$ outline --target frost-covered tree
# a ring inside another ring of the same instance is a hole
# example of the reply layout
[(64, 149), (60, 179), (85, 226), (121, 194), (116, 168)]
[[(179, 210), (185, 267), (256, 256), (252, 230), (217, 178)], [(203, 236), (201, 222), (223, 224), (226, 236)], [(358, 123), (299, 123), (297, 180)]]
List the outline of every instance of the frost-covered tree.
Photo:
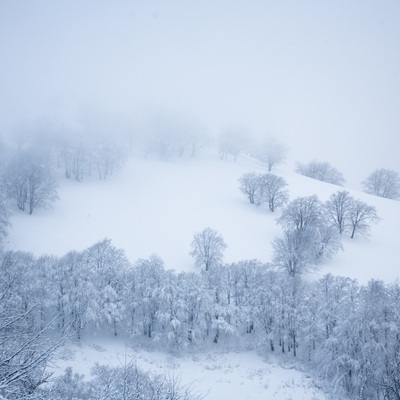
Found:
[(19, 209), (24, 210), (28, 205), (28, 211), (31, 215), (36, 207), (49, 207), (58, 198), (57, 189), (57, 185), (52, 168), (48, 161), (44, 158), (44, 155), (32, 153), (18, 153), (8, 165), (4, 174), (4, 180), (8, 197), (15, 200)]
[(310, 228), (312, 229), (319, 226), (322, 220), (322, 204), (316, 195), (311, 196), (297, 198), (288, 204), (286, 208), (282, 212), (282, 214), (277, 221), (283, 228), (288, 230), (297, 229), (301, 230), (306, 228)]
[(315, 160), (305, 164), (297, 163), (295, 171), (298, 173), (311, 178), (340, 186), (344, 185), (346, 181), (341, 173), (337, 169), (333, 167), (327, 162), (322, 162)]
[(274, 212), (276, 208), (284, 205), (288, 200), (288, 193), (285, 188), (287, 185), (286, 181), (281, 177), (279, 177), (271, 173), (263, 174), (257, 174), (254, 172), (243, 174), (239, 179), (240, 186), (239, 187), (243, 194), (249, 199), (250, 203), (259, 205), (263, 203), (267, 203), (270, 211)]
[(365, 203), (360, 200), (354, 200), (352, 204), (349, 217), (351, 225), (351, 238), (354, 238), (355, 234), (358, 233), (364, 236), (368, 236), (369, 235), (371, 223), (377, 223), (380, 219), (377, 214), (376, 208)]
[(387, 169), (378, 169), (371, 173), (366, 180), (362, 182), (362, 186), (364, 191), (370, 194), (390, 199), (398, 199), (400, 196), (400, 178), (399, 174), (395, 171)]
[(341, 248), (341, 241), (339, 235), (327, 222), (323, 214), (323, 207), (317, 196), (300, 197), (294, 200), (283, 210), (281, 217), (277, 221), (284, 229), (284, 237), (276, 239), (273, 243), (274, 251), (274, 263), (279, 266), (291, 276), (296, 276), (315, 267), (325, 257), (329, 258), (333, 255)]
[(132, 399), (143, 400), (147, 399), (158, 400), (200, 400), (205, 397), (194, 394), (191, 384), (190, 386), (182, 385), (179, 379), (170, 376), (156, 375), (143, 371), (132, 361), (128, 360), (123, 365), (116, 367), (96, 364), (91, 371), (91, 380), (84, 379), (84, 375), (75, 374), (71, 368), (67, 368), (64, 374), (54, 379), (50, 383), (44, 390), (40, 391), (40, 399), (63, 400), (67, 399), (82, 400), (95, 400), (102, 399), (123, 400)]
[(271, 173), (266, 174), (262, 174), (259, 178), (260, 183), (256, 192), (257, 203), (260, 204), (264, 202), (267, 203), (270, 211), (274, 212), (276, 208), (281, 207), (287, 203), (289, 197), (288, 192), (285, 188), (287, 186), (287, 182), (283, 178), (278, 176)]
[(35, 295), (34, 287), (36, 282), (32, 255), (28, 253), (8, 251), (0, 255), (0, 349), (0, 398), (19, 399), (35, 398), (34, 394), (41, 385), (47, 381), (49, 375), (46, 371), (46, 364), (61, 342), (56, 339), (50, 340), (51, 322), (41, 327), (37, 320), (38, 312), (44, 299)]
[(223, 252), (227, 246), (224, 241), (222, 236), (215, 230), (208, 227), (203, 230), (203, 231), (195, 233), (195, 234), (191, 243), (191, 252), (189, 253), (195, 260), (196, 266), (200, 267), (204, 266), (207, 272), (211, 266), (217, 265), (222, 262), (223, 256)]
[(113, 327), (114, 335), (118, 334), (118, 325), (125, 317), (125, 308), (124, 304), (125, 288), (125, 277), (130, 264), (127, 259), (124, 251), (113, 246), (110, 239), (106, 238), (90, 246), (84, 253), (85, 263), (94, 278), (94, 282), (98, 296), (100, 314), (99, 318)]
[(315, 232), (311, 229), (296, 229), (292, 230), (285, 230), (282, 238), (275, 239), (272, 244), (273, 250), (273, 264), (277, 266), (291, 277), (296, 277), (310, 271), (316, 266), (317, 260), (317, 251), (316, 244), (317, 243)]
[(10, 223), (9, 218), (10, 220), (10, 212), (8, 206), (6, 202), (5, 195), (4, 197), (2, 193), (0, 195), (0, 245), (1, 243), (3, 238), (7, 235), (8, 229), (10, 227)]
[(251, 173), (246, 173), (239, 178), (240, 187), (239, 185), (239, 187), (242, 193), (247, 197), (251, 204), (254, 204), (255, 200), (255, 196), (257, 192), (259, 189), (260, 182), (259, 175), (254, 172), (249, 172)]
[(218, 343), (221, 335), (223, 334), (227, 335), (232, 334), (235, 330), (233, 324), (233, 315), (229, 288), (228, 267), (219, 263), (212, 263), (207, 271), (209, 272), (204, 274), (206, 298), (205, 298), (207, 310), (205, 315), (207, 326), (207, 337), (212, 332), (214, 343)]
[(179, 284), (179, 276), (172, 271), (165, 271), (162, 281), (160, 292), (160, 307), (156, 314), (159, 329), (157, 332), (157, 340), (164, 340), (175, 349), (180, 349), (185, 347), (189, 344), (188, 335), (187, 317), (185, 304), (183, 300), (185, 297), (184, 293), (186, 288)]
[(59, 323), (62, 329), (68, 329), (75, 334), (77, 339), (80, 340), (84, 329), (91, 324), (95, 325), (99, 323), (101, 315), (99, 305), (100, 305), (99, 294), (95, 285), (95, 277), (93, 271), (88, 266), (83, 252), (71, 251), (64, 256), (59, 260), (56, 272), (58, 291), (58, 305), (60, 313), (59, 318)]
[(340, 234), (344, 232), (349, 228), (350, 224), (350, 213), (354, 200), (347, 191), (339, 191), (332, 194), (329, 199), (324, 205), (324, 213), (327, 220), (331, 225), (337, 228)]
[(162, 288), (165, 271), (164, 267), (164, 263), (160, 257), (156, 255), (152, 255), (149, 259), (140, 259), (135, 263), (134, 268), (130, 277), (131, 295), (131, 315), (133, 332), (140, 331), (149, 338), (153, 337), (157, 327), (157, 313), (161, 310), (162, 304)]

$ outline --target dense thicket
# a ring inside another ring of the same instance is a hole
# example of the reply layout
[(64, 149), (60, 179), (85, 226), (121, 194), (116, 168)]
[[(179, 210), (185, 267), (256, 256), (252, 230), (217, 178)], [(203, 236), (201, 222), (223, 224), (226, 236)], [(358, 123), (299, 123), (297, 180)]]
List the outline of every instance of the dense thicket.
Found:
[[(291, 353), (314, 368), (320, 376), (331, 382), (337, 396), (345, 395), (360, 399), (398, 399), (400, 379), (400, 283), (387, 284), (374, 280), (363, 286), (352, 279), (327, 275), (315, 282), (304, 282), (299, 275), (292, 275), (256, 260), (247, 260), (232, 264), (212, 264), (209, 269), (200, 273), (178, 273), (165, 269), (163, 261), (157, 256), (139, 260), (133, 265), (128, 262), (123, 251), (114, 247), (109, 239), (105, 239), (82, 251), (72, 251), (62, 257), (46, 256), (36, 258), (25, 252), (7, 252), (1, 254), (0, 324), (0, 395), (6, 397), (20, 389), (35, 391), (45, 379), (44, 368), (51, 346), (42, 338), (70, 335), (78, 339), (87, 331), (99, 330), (117, 335), (121, 333), (155, 339), (162, 347), (176, 350), (201, 346), (207, 343), (235, 342), (245, 335), (256, 346), (262, 346), (265, 352)], [(27, 362), (35, 360), (26, 376), (10, 383), (6, 378)], [(20, 350), (27, 344), (36, 343), (28, 357), (18, 358), (18, 363), (9, 361), (14, 357), (22, 357)]]

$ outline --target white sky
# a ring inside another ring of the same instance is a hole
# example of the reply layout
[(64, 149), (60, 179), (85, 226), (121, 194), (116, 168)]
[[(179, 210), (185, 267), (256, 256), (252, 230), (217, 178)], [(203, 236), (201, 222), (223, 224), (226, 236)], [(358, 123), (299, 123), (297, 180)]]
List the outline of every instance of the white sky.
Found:
[(267, 0), (119, 1), (80, 0), (56, 1), (27, 1), (0, 0), (0, 126), (4, 130), (20, 119), (44, 115), (63, 119), (89, 108), (104, 114), (104, 110), (131, 117), (149, 108), (166, 109), (181, 115), (189, 115), (207, 125), (211, 131), (218, 132), (225, 124), (238, 123), (247, 127), (251, 132), (276, 134), (289, 148), (292, 161), (306, 162), (316, 158), (328, 161), (341, 170), (352, 186), (378, 166), (400, 170), (400, 5), (398, 0), (271, 1)]

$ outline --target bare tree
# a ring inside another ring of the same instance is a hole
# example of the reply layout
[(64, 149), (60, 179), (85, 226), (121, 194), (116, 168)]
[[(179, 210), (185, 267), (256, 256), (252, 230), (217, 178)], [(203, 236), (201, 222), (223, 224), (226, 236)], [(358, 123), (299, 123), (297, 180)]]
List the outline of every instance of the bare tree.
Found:
[(354, 200), (352, 204), (350, 211), (351, 233), (351, 238), (354, 238), (356, 231), (362, 235), (367, 236), (370, 230), (370, 223), (377, 223), (380, 219), (377, 214), (376, 208), (365, 203), (360, 200)]
[(315, 160), (306, 164), (298, 163), (295, 170), (298, 173), (311, 178), (336, 185), (343, 186), (346, 181), (341, 173), (337, 169), (333, 167), (327, 162), (320, 162)]
[(216, 265), (222, 261), (223, 257), (223, 252), (227, 246), (224, 241), (221, 235), (216, 231), (208, 227), (202, 231), (195, 234), (191, 246), (192, 250), (189, 254), (195, 258), (195, 262), (198, 267), (204, 266), (206, 271), (209, 271), (210, 267)]
[(381, 168), (383, 169), (378, 169), (373, 172), (369, 176), (366, 180), (362, 182), (362, 186), (364, 191), (370, 194), (390, 199), (398, 199), (400, 196), (400, 177), (398, 173), (392, 170)]

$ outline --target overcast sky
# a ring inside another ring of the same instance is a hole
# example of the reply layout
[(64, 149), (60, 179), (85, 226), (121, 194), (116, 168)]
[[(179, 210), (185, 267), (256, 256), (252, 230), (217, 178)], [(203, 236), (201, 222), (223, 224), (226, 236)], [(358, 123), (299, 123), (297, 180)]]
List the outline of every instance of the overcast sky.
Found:
[(361, 177), (379, 166), (400, 170), (400, 4), (398, 0), (264, 1), (204, 0), (134, 0), (130, 1), (72, 0), (47, 1), (0, 0), (0, 98), (1, 126), (4, 131), (17, 121), (45, 115), (51, 118), (67, 119), (88, 109), (95, 113), (115, 113), (125, 116), (135, 116), (147, 109), (159, 109), (197, 119), (217, 133), (226, 124), (242, 124), (255, 133), (268, 132), (281, 138), (290, 149), (290, 157), (303, 163), (315, 158), (330, 161), (346, 175), (362, 168)]

